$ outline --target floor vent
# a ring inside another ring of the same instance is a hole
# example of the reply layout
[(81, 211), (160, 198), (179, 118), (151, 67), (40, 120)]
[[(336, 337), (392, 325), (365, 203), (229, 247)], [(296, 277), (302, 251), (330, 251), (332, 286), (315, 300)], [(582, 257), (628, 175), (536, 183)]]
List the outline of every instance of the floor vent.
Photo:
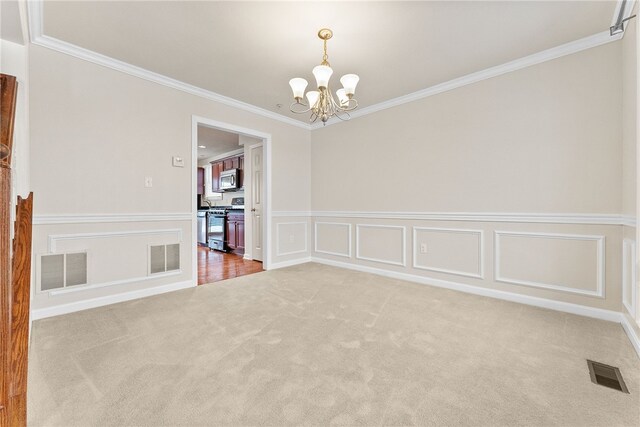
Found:
[(629, 393), (621, 374), (619, 368), (596, 362), (587, 359), (591, 380), (593, 383), (617, 390), (625, 393)]

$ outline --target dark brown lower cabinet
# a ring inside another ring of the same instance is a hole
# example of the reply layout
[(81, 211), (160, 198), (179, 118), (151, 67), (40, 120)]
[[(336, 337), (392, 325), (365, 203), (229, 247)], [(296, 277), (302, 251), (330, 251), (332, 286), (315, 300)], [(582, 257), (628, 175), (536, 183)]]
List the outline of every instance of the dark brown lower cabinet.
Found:
[(226, 245), (229, 252), (241, 255), (243, 255), (245, 250), (244, 221), (244, 213), (227, 213), (226, 230)]

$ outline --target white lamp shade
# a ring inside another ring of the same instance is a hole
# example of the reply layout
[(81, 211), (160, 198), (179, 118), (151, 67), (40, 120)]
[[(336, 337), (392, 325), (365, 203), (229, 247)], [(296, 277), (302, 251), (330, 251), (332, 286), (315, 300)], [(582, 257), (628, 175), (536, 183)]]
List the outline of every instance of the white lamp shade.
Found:
[(348, 104), (349, 100), (349, 99), (346, 94), (345, 89), (340, 89), (336, 91), (337, 98), (338, 96), (340, 106), (345, 106)]
[(347, 74), (343, 76), (342, 76), (340, 80), (340, 81), (344, 88), (347, 95), (351, 95), (355, 94), (355, 90), (357, 85), (359, 81), (359, 79), (358, 75), (352, 74)]
[(319, 92), (317, 91), (310, 91), (308, 92), (307, 92), (306, 96), (309, 103), (309, 107), (313, 107), (316, 103), (318, 99), (319, 95)]
[(303, 98), (304, 96), (304, 92), (308, 84), (308, 83), (305, 79), (301, 78), (294, 78), (289, 81), (289, 83), (293, 92), (294, 99), (295, 98)]
[(317, 65), (319, 66), (314, 67), (312, 71), (316, 79), (318, 88), (323, 87), (325, 88), (328, 87), (328, 83), (333, 71), (329, 66), (321, 65)]

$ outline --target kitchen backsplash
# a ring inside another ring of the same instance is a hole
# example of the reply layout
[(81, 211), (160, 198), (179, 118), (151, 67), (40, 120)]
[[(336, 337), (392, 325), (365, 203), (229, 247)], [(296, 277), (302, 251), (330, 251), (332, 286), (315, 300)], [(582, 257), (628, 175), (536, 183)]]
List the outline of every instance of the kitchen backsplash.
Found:
[[(236, 192), (228, 192), (222, 193), (222, 199), (210, 200), (212, 206), (230, 206), (232, 198), (240, 197), (244, 197), (244, 191), (238, 191)], [(208, 206), (203, 196), (201, 203), (201, 207), (206, 207)]]

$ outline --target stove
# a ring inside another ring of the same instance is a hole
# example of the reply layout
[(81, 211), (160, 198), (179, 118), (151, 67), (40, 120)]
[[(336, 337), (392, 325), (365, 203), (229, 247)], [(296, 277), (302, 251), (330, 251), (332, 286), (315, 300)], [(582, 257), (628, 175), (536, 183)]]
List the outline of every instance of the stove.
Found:
[(244, 210), (245, 208), (244, 201), (244, 197), (238, 197), (232, 199), (231, 205), (225, 206), (214, 206), (209, 209), (208, 212), (214, 214), (219, 214), (221, 215), (225, 213), (230, 210)]
[(230, 206), (214, 206), (208, 210), (207, 219), (208, 248), (226, 252), (225, 244), (226, 220), (227, 211), (238, 210), (244, 209), (244, 197), (236, 197), (238, 198), (233, 198)]
[(225, 207), (213, 207), (207, 211), (209, 215), (225, 215), (228, 209)]

